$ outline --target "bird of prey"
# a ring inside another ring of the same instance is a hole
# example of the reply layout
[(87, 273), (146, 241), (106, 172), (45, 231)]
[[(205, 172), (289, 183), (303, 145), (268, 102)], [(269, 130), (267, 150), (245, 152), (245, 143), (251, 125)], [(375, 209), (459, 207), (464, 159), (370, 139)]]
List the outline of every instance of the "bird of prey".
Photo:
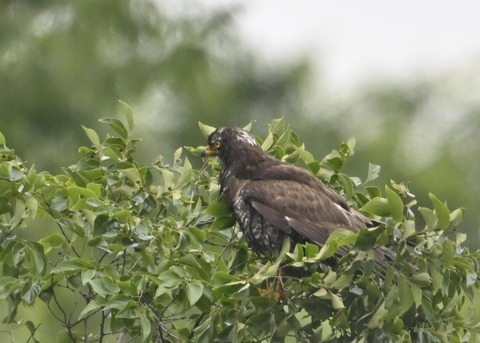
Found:
[[(322, 246), (333, 231), (338, 228), (345, 228), (355, 232), (376, 225), (372, 220), (350, 207), (344, 198), (326, 186), (306, 170), (278, 160), (267, 154), (249, 133), (241, 129), (224, 127), (216, 129), (208, 138), (208, 144), (201, 157), (218, 156), (221, 164), (220, 186), (221, 194), (231, 208), (250, 248), (259, 255), (273, 259), (277, 256), (287, 236), (294, 244), (308, 242)], [(375, 249), (375, 258), (378, 265), (385, 266), (388, 260), (392, 260), (394, 255), (390, 249), (380, 247)], [(344, 255), (349, 250), (344, 247), (337, 254)]]

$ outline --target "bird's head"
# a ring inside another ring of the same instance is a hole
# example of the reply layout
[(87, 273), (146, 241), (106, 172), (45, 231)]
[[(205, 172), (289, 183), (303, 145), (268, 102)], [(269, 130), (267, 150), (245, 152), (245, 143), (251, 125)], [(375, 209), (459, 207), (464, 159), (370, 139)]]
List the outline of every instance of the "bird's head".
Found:
[(202, 154), (202, 157), (218, 156), (222, 162), (228, 164), (232, 158), (238, 158), (243, 155), (249, 155), (248, 152), (255, 152), (259, 150), (262, 151), (260, 147), (252, 136), (244, 130), (237, 128), (231, 128), (223, 127), (225, 128), (220, 128), (211, 133), (208, 139), (208, 145)]

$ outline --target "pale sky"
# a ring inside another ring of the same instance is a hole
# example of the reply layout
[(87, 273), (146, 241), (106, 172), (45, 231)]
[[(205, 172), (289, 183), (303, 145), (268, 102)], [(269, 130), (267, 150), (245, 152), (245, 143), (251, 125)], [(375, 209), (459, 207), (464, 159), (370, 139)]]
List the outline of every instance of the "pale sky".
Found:
[(472, 0), (410, 0), (398, 1), (376, 0), (338, 0), (334, 1), (312, 0), (252, 0), (246, 1), (224, 0), (202, 0), (201, 3), (211, 7), (223, 7), (234, 4), (240, 4), (243, 9), (234, 17), (240, 34), (245, 43), (259, 53), (266, 62), (276, 63), (306, 55), (312, 57), (319, 70), (333, 88), (342, 89), (349, 89), (364, 79), (379, 76), (390, 78), (410, 78), (416, 75), (427, 76), (435, 75), (480, 60), (480, 1)]

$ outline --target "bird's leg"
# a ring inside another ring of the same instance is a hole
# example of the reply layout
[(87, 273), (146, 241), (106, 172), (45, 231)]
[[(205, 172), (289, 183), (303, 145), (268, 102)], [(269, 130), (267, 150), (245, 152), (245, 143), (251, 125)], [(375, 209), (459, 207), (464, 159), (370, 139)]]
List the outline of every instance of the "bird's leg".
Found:
[(271, 285), (267, 286), (267, 288), (265, 289), (260, 289), (260, 294), (263, 296), (273, 297), (278, 301), (287, 301), (286, 296), (284, 292), (283, 283), (283, 270), (280, 268), (275, 276)]
[(277, 272), (277, 274), (274, 279), (273, 291), (274, 296), (277, 300), (278, 301), (286, 301), (286, 296), (284, 292), (283, 281), (283, 269), (279, 268)]

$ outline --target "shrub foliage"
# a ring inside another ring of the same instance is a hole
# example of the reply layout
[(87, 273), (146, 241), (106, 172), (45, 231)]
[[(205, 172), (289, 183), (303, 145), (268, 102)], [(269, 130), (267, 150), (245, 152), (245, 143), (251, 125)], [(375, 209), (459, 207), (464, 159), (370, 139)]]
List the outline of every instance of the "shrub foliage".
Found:
[[(30, 334), (29, 340), (34, 342), (43, 321), (57, 320), (65, 329), (55, 335), (58, 342), (112, 342), (116, 341), (183, 342), (460, 342), (480, 340), (480, 320), (478, 286), (479, 254), (461, 246), (467, 236), (455, 231), (462, 218), (462, 209), (450, 210), (444, 202), (430, 194), (431, 208), (418, 205), (406, 184), (393, 182), (381, 189), (371, 185), (381, 168), (370, 164), (364, 180), (346, 175), (341, 169), (354, 151), (355, 141), (351, 139), (319, 161), (313, 157), (282, 119), (271, 121), (266, 139), (257, 138), (264, 149), (278, 158), (307, 168), (320, 179), (345, 197), (352, 205), (383, 224), (356, 234), (346, 230), (338, 229), (322, 248), (311, 244), (286, 247), (277, 261), (265, 261), (250, 252), (226, 206), (219, 197), (217, 160), (207, 160), (201, 169), (192, 168), (191, 159), (198, 159), (203, 147), (177, 149), (170, 164), (160, 159), (151, 165), (141, 164), (134, 156), (138, 140), (131, 135), (134, 125), (131, 110), (126, 106), (126, 122), (111, 118), (100, 120), (112, 130), (103, 140), (91, 128), (83, 128), (92, 145), (79, 147), (80, 161), (57, 175), (28, 166), (6, 145), (4, 136), (0, 135), (0, 301), (7, 309), (3, 327), (25, 326)], [(375, 245), (387, 245), (397, 253), (397, 259), (383, 271), (375, 269), (371, 248)], [(25, 321), (16, 313), (21, 305), (30, 305), (44, 301), (51, 317)], [(288, 269), (297, 271), (282, 281), (283, 298), (270, 291), (278, 271)], [(334, 264), (329, 263), (336, 249), (343, 244), (352, 246), (349, 254)], [(200, 123), (201, 130), (207, 135), (212, 128)], [(39, 218), (52, 224), (39, 226)]]

